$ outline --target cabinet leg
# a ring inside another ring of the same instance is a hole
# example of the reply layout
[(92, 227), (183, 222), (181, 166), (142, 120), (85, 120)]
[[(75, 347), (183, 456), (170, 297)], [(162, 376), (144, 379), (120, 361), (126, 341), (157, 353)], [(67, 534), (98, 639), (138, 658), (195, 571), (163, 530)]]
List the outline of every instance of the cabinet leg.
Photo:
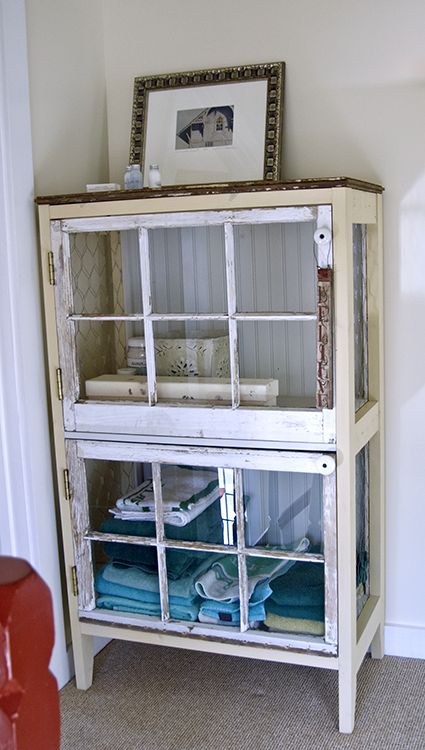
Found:
[(73, 646), (74, 663), (76, 684), (78, 689), (85, 690), (91, 687), (93, 679), (94, 651), (93, 646), (93, 636), (81, 635), (74, 639)]
[(384, 626), (381, 622), (371, 642), (371, 657), (375, 659), (382, 659), (384, 655)]
[(339, 732), (350, 734), (354, 728), (356, 701), (357, 675), (347, 670), (339, 670)]

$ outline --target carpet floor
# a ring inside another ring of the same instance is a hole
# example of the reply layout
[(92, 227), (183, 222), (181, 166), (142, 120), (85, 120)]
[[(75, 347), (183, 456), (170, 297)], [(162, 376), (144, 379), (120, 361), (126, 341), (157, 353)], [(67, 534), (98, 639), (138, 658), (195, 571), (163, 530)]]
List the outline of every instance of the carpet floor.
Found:
[(381, 662), (365, 658), (358, 677), (356, 724), (352, 735), (338, 734), (337, 674), (333, 671), (116, 641), (108, 645), (95, 659), (94, 685), (86, 692), (77, 690), (73, 681), (61, 690), (62, 750), (271, 750), (425, 750), (425, 661), (386, 656)]

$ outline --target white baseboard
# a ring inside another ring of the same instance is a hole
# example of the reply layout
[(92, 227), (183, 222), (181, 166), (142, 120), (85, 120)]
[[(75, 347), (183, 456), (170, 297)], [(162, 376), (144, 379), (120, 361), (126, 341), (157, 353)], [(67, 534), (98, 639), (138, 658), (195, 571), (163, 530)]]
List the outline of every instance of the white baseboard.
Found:
[(385, 654), (395, 656), (425, 659), (425, 627), (419, 626), (388, 624), (385, 627)]

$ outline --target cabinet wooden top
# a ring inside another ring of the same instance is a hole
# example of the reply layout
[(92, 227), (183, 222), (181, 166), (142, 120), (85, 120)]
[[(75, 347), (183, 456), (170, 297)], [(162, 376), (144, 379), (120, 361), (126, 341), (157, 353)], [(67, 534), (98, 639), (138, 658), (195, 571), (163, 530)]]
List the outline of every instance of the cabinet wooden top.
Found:
[(190, 185), (168, 186), (159, 189), (145, 188), (134, 190), (122, 190), (87, 192), (60, 195), (40, 196), (36, 198), (36, 203), (40, 205), (45, 204), (53, 205), (66, 204), (91, 203), (129, 199), (141, 199), (198, 195), (207, 195), (237, 193), (245, 193), (315, 189), (344, 188), (351, 188), (368, 192), (382, 193), (384, 188), (377, 184), (346, 177), (337, 177), (333, 178), (313, 178), (276, 182), (263, 181), (222, 183), (203, 185)]

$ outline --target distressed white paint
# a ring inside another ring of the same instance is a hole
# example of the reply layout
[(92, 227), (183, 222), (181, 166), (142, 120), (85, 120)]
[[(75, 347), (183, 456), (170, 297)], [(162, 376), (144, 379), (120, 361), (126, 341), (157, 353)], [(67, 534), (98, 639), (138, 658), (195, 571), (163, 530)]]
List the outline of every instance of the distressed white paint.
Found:
[[(146, 229), (220, 225), (228, 223), (235, 224), (278, 223), (312, 221), (316, 220), (316, 212), (314, 208), (308, 207), (277, 207), (271, 210), (261, 209), (230, 211), (223, 211), (188, 213), (181, 212), (175, 213), (162, 213), (158, 215), (146, 213), (141, 216), (105, 216), (85, 219), (65, 220), (61, 221), (61, 227), (64, 232), (87, 232), (132, 230), (142, 228)], [(127, 210), (131, 212), (131, 204), (127, 204)]]
[(264, 635), (260, 631), (250, 630), (241, 633), (235, 628), (225, 630), (199, 623), (187, 624), (171, 621), (167, 623), (148, 620), (140, 615), (123, 614), (117, 621), (117, 613), (109, 613), (103, 610), (94, 610), (88, 613), (81, 611), (81, 631), (85, 634), (98, 634), (106, 637), (192, 649), (214, 653), (245, 656), (251, 658), (304, 665), (337, 670), (338, 666), (337, 649), (333, 644), (327, 644), (318, 637), (312, 636), (307, 640), (302, 636), (271, 633)]
[(152, 323), (148, 316), (152, 313), (152, 300), (151, 279), (149, 257), (149, 244), (148, 233), (145, 228), (140, 228), (138, 233), (139, 241), (140, 265), (141, 282), (143, 309), (145, 317), (144, 324), (144, 334), (146, 355), (147, 369), (148, 399), (149, 405), (155, 404), (157, 400), (157, 385), (155, 369), (155, 361), (154, 338)]
[(77, 453), (80, 458), (96, 458), (104, 460), (140, 461), (158, 462), (172, 464), (187, 463), (197, 466), (216, 465), (222, 468), (250, 468), (277, 471), (281, 470), (308, 473), (317, 473), (327, 476), (335, 470), (335, 458), (329, 454), (320, 454), (312, 452), (302, 452), (271, 450), (266, 451), (256, 450), (216, 448), (212, 447), (180, 446), (179, 447), (138, 443), (114, 442), (81, 440), (77, 440)]
[(178, 405), (163, 406), (158, 404), (152, 409), (141, 404), (133, 405), (129, 404), (77, 403), (74, 408), (75, 418), (75, 428), (77, 432), (89, 431), (98, 433), (111, 432), (136, 435), (182, 436), (186, 437), (220, 439), (225, 435), (230, 439), (237, 439), (242, 435), (245, 440), (263, 440), (302, 443), (329, 443), (330, 448), (335, 445), (334, 412), (332, 424), (330, 419), (325, 422), (322, 411), (314, 409), (293, 409), (284, 410), (267, 407), (262, 410), (244, 406), (229, 412), (228, 406), (198, 407), (185, 404), (184, 408)]
[[(362, 631), (357, 642), (355, 571), (355, 520), (354, 449), (365, 434), (373, 433), (378, 421), (366, 409), (355, 419), (353, 380), (353, 341), (351, 336), (353, 317), (352, 234), (353, 190), (333, 188), (331, 202), (334, 233), (333, 243), (335, 290), (336, 408), (331, 410), (282, 410), (239, 407), (234, 409), (184, 406), (149, 406), (124, 404), (76, 403), (74, 409), (77, 431), (129, 435), (169, 437), (211, 439), (211, 445), (173, 445), (133, 442), (76, 440), (78, 459), (93, 458), (117, 461), (151, 461), (154, 466), (163, 463), (217, 466), (236, 470), (236, 485), (243, 469), (323, 473), (323, 494), (324, 556), (282, 552), (253, 546), (246, 548), (242, 533), (237, 551), (240, 577), (241, 627), (235, 638), (241, 646), (251, 640), (248, 617), (246, 558), (250, 555), (306, 560), (325, 565), (326, 582), (325, 601), (326, 609), (325, 638), (308, 642), (307, 651), (336, 653), (338, 643), (338, 662), (340, 693), (340, 727), (342, 731), (351, 731), (354, 719), (357, 670), (370, 637), (374, 656), (381, 653), (382, 599), (380, 586), (382, 565), (371, 550), (371, 566), (376, 594), (376, 607), (364, 609)], [(232, 350), (233, 402), (239, 397), (240, 387), (236, 364), (236, 342), (238, 338), (238, 326), (250, 321), (237, 319), (238, 296), (235, 269), (235, 223), (227, 217), (225, 236), (229, 332)], [(225, 438), (235, 442), (242, 433), (244, 440), (255, 440), (260, 432), (262, 439), (297, 443), (296, 435), (303, 444), (335, 440), (335, 415), (337, 420), (337, 492), (335, 497), (335, 460), (331, 455), (308, 452), (260, 450), (248, 446), (239, 449), (214, 447), (214, 440)], [(160, 502), (157, 511), (159, 526), (157, 541), (162, 611), (161, 632), (175, 626), (169, 619), (166, 568), (166, 547), (206, 550), (212, 548), (202, 542), (170, 543), (163, 538), (162, 506)], [(147, 230), (140, 223), (141, 249), (141, 286), (146, 324), (152, 312), (150, 282), (142, 277), (150, 276)], [(375, 525), (380, 513), (382, 492), (377, 471), (382, 459), (374, 433), (375, 449), (371, 479), (373, 501), (376, 507), (370, 522)], [(241, 529), (245, 525), (241, 482), (236, 494), (238, 524)], [(204, 636), (204, 628), (188, 625), (178, 629), (181, 637), (185, 634)], [(244, 317), (262, 313), (259, 302), (241, 312)], [(372, 364), (372, 378), (380, 400), (380, 379), (375, 376)], [(95, 537), (100, 533), (86, 529), (85, 544)], [(159, 494), (160, 470), (158, 465), (154, 479)], [(368, 211), (361, 200), (355, 216)], [(103, 618), (103, 622), (115, 622), (114, 629), (120, 626), (115, 615), (113, 619)], [(297, 367), (301, 377), (305, 360), (301, 357)], [(330, 220), (328, 211), (319, 216), (321, 222)], [(297, 235), (290, 235), (292, 247), (297, 248)], [(375, 253), (381, 245), (379, 233), (376, 233)], [(294, 255), (290, 266), (293, 270), (300, 261)], [(319, 262), (328, 264), (329, 249)], [(285, 650), (284, 639), (279, 634), (277, 643)], [(150, 351), (153, 360), (154, 342), (151, 336)], [(145, 629), (142, 617), (138, 622), (141, 632)], [(307, 639), (295, 639), (291, 642), (302, 644)], [(155, 217), (156, 226), (161, 226), (161, 217)], [(126, 226), (133, 226), (126, 216)], [(86, 217), (84, 227), (92, 221)], [(369, 251), (374, 258), (374, 245)], [(370, 537), (379, 540), (375, 532)], [(213, 630), (207, 628), (210, 638)]]

